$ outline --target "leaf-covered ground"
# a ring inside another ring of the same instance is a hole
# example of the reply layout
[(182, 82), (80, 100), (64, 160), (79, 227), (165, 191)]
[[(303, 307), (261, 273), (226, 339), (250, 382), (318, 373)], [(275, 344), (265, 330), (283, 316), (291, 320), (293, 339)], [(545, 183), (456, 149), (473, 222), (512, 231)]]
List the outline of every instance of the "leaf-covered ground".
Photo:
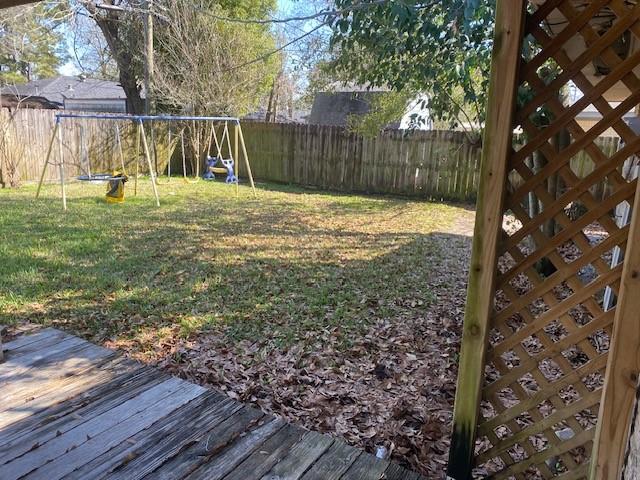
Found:
[(237, 199), (231, 186), (201, 182), (189, 185), (177, 182), (161, 186), (162, 208), (155, 208), (145, 181), (137, 198), (129, 197), (124, 205), (107, 205), (102, 201), (103, 186), (71, 184), (68, 212), (61, 212), (57, 186), (47, 186), (42, 200), (33, 200), (34, 187), (0, 193), (0, 323), (32, 322), (56, 326), (163, 367), (190, 380), (225, 390), (231, 397), (254, 404), (307, 427), (344, 437), (348, 442), (372, 451), (384, 446), (393, 458), (433, 478), (443, 478), (453, 403), (457, 359), (473, 213), (462, 207), (392, 198), (334, 194), (261, 184), (257, 200), (242, 186)]

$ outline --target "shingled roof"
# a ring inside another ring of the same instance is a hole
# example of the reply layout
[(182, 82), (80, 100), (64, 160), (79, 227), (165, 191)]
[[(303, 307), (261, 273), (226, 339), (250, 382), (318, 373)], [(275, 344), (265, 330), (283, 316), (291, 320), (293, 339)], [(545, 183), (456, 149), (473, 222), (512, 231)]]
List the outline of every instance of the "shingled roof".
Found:
[(57, 77), (32, 81), (28, 83), (5, 88), (5, 90), (23, 97), (28, 96), (38, 96), (43, 97), (52, 102), (63, 106), (65, 99), (94, 99), (125, 100), (126, 97), (123, 89), (117, 82), (105, 80), (87, 78), (80, 76), (60, 76)]

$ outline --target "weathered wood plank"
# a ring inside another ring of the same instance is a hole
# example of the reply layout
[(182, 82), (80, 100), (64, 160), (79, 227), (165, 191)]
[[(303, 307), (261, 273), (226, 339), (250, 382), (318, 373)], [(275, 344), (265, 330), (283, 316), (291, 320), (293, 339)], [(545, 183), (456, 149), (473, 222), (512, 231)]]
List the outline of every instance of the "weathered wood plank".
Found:
[(25, 425), (18, 424), (0, 432), (0, 464), (3, 464), (33, 449), (35, 445), (43, 444), (61, 434), (66, 432), (132, 398), (163, 381), (167, 380), (168, 376), (160, 373), (148, 367), (128, 372), (110, 379), (113, 374), (109, 371), (102, 372), (102, 381), (97, 387), (83, 393), (81, 392), (69, 400), (63, 402), (32, 417), (28, 417), (29, 422)]
[(233, 401), (219, 392), (208, 392), (183, 406), (149, 428), (140, 432), (126, 441), (120, 446), (105, 453), (74, 473), (80, 477), (91, 475), (94, 479), (102, 478), (132, 480), (143, 478), (177, 455), (190, 445), (201, 440), (213, 428), (242, 408), (241, 404)]
[(304, 434), (304, 431), (298, 427), (287, 425), (269, 438), (256, 449), (241, 463), (230, 473), (225, 478), (225, 480), (258, 480), (279, 462), (284, 457), (294, 444), (300, 441)]
[[(209, 446), (208, 448), (213, 452), (219, 451), (219, 453), (207, 458), (208, 462), (192, 473), (189, 478), (192, 480), (219, 480), (235, 470), (235, 468), (257, 449), (269, 438), (285, 426), (285, 422), (280, 419), (267, 419), (266, 423), (258, 426), (242, 436), (235, 436), (220, 445), (222, 449), (213, 449)], [(238, 439), (234, 442), (229, 444), (229, 440), (234, 440)]]
[[(212, 476), (217, 475), (222, 477), (244, 458), (235, 458), (233, 454), (227, 454), (229, 450), (237, 451), (239, 455), (244, 452), (242, 448), (250, 450), (245, 456), (249, 454), (252, 445), (261, 441), (283, 426), (283, 422), (275, 423), (269, 418), (265, 418), (263, 413), (253, 408), (244, 407), (233, 414), (220, 424), (210, 430), (195, 443), (182, 451), (155, 471), (143, 478), (153, 479), (176, 480), (191, 474), (203, 465), (208, 464), (203, 470)], [(246, 432), (247, 433), (239, 442), (235, 441)], [(234, 445), (234, 441), (242, 445)]]
[(347, 445), (341, 441), (335, 441), (330, 447), (311, 467), (303, 476), (301, 480), (338, 480), (351, 466), (356, 460), (363, 453), (359, 450)]
[(392, 463), (387, 468), (384, 473), (384, 480), (421, 480), (421, 477), (418, 473), (410, 471), (396, 464)]
[(173, 411), (204, 393), (205, 389), (197, 385), (188, 383), (181, 380), (178, 389), (165, 396), (157, 396), (156, 401), (134, 415), (104, 431), (99, 435), (95, 435), (68, 451), (63, 455), (48, 463), (29, 475), (31, 480), (57, 480), (79, 468), (96, 457), (120, 444), (130, 437), (150, 426)]
[[(58, 347), (65, 345), (72, 345), (84, 341), (78, 338), (70, 336), (62, 332), (58, 333), (48, 333), (39, 337), (32, 342), (28, 342), (24, 345), (20, 345), (15, 348), (7, 349), (5, 344), (5, 358), (8, 362), (10, 359), (16, 365), (28, 365), (34, 358), (46, 358), (46, 356), (56, 353), (60, 349), (48, 349), (53, 346)], [(9, 369), (4, 363), (0, 368), (0, 373), (4, 373)]]
[(388, 467), (390, 463), (388, 460), (379, 459), (371, 455), (364, 454), (359, 456), (347, 471), (341, 478), (341, 480), (379, 480), (383, 479), (384, 472)]
[(314, 432), (306, 432), (303, 436), (289, 451), (283, 459), (279, 462), (264, 475), (261, 480), (271, 480), (275, 478), (282, 480), (298, 480), (318, 458), (324, 454), (334, 441), (331, 437)]
[[(140, 370), (140, 365), (117, 355), (112, 355), (99, 361), (80, 372), (73, 372), (75, 377), (80, 373), (84, 373), (81, 380), (71, 386), (67, 390), (74, 393), (72, 397), (62, 400), (55, 401), (48, 405), (47, 409), (39, 411), (32, 411), (30, 415), (22, 421), (3, 427), (0, 433), (0, 446), (22, 435), (21, 431), (28, 432), (37, 427), (40, 422), (45, 423), (65, 409), (76, 403), (83, 403), (85, 396), (95, 388), (99, 390), (104, 388), (104, 383), (112, 380), (116, 377), (128, 373), (133, 374), (135, 370)], [(68, 376), (63, 373), (62, 377)], [(84, 381), (87, 385), (83, 386)]]
[(48, 462), (56, 459), (70, 450), (99, 435), (129, 418), (142, 412), (171, 394), (184, 388), (185, 382), (178, 379), (171, 378), (152, 388), (145, 391), (128, 401), (121, 403), (112, 409), (94, 417), (75, 428), (41, 445), (22, 456), (0, 467), (0, 478), (7, 479), (23, 476)]
[(24, 334), (19, 336), (13, 340), (9, 342), (4, 343), (3, 348), (6, 352), (16, 350), (30, 344), (41, 340), (51, 335), (59, 335), (62, 339), (66, 334), (60, 331), (53, 328), (46, 328), (30, 334)]
[(0, 366), (0, 386), (5, 386), (10, 382), (14, 384), (18, 381), (23, 385), (30, 381), (38, 381), (40, 376), (31, 374), (40, 371), (41, 367), (51, 365), (62, 360), (67, 360), (70, 356), (88, 348), (100, 348), (86, 342), (78, 338), (68, 338), (56, 344), (43, 346), (41, 350), (31, 352), (18, 358), (7, 357), (7, 362)]
[[(2, 385), (2, 405), (0, 409), (0, 426), (8, 425), (27, 414), (33, 413), (36, 405), (42, 405), (41, 400), (46, 397), (52, 390), (56, 390), (62, 385), (78, 382), (78, 373), (85, 371), (93, 366), (99, 361), (114, 355), (113, 352), (106, 351), (89, 344), (78, 345), (78, 350), (70, 349), (66, 353), (72, 353), (71, 358), (63, 358), (58, 361), (33, 371), (26, 375), (22, 383)], [(44, 405), (48, 406), (55, 402), (49, 402)]]
[[(131, 369), (130, 362), (125, 361), (114, 354), (86, 367), (60, 375), (58, 382), (50, 385), (48, 389), (39, 392), (37, 397), (29, 398), (29, 408), (24, 417), (2, 427), (8, 430), (20, 425), (29, 417), (44, 414), (51, 407), (83, 393), (92, 388), (110, 380), (116, 376)], [(103, 369), (106, 365), (109, 369)]]

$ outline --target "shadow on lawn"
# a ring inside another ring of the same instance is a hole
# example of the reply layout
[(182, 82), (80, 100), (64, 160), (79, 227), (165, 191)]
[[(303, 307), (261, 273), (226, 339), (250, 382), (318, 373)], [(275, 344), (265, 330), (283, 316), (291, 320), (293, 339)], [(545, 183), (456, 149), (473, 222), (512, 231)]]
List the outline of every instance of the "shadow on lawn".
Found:
[[(11, 208), (0, 212), (1, 231), (10, 232), (0, 244), (0, 322), (31, 321), (58, 326), (97, 342), (107, 341), (150, 360), (164, 361), (169, 370), (204, 384), (218, 386), (247, 401), (313, 428), (343, 435), (351, 443), (375, 452), (375, 445), (393, 443), (408, 452), (394, 457), (420, 468), (432, 478), (440, 478), (441, 461), (445, 459), (454, 388), (456, 361), (471, 238), (441, 231), (464, 213), (453, 207), (389, 198), (344, 197), (310, 192), (309, 198), (266, 193), (258, 200), (214, 197), (187, 190), (182, 196), (168, 196), (159, 210), (145, 197), (120, 205), (108, 206), (89, 198), (73, 198), (65, 215), (56, 204), (33, 203), (20, 198), (0, 197)], [(345, 414), (346, 434), (327, 422)], [(315, 395), (318, 385), (339, 391), (333, 396)], [(185, 352), (176, 347), (185, 337), (193, 348)], [(375, 437), (361, 436), (375, 426)], [(392, 387), (384, 387), (391, 375), (395, 379)], [(319, 383), (304, 383), (310, 375)]]
[[(315, 208), (310, 218), (304, 206), (278, 198), (261, 202), (258, 209), (253, 201), (206, 202), (187, 199), (186, 206), (177, 201), (166, 202), (161, 210), (138, 201), (133, 205), (108, 208), (99, 203), (88, 214), (71, 207), (66, 216), (53, 210), (41, 217), (36, 204), (22, 208), (9, 220), (12, 240), (1, 266), (5, 308), (0, 311), (0, 323), (24, 320), (60, 325), (97, 341), (114, 336), (134, 337), (142, 331), (179, 326), (184, 335), (205, 329), (221, 329), (233, 339), (258, 338), (281, 346), (293, 343), (314, 330), (339, 327), (346, 338), (380, 318), (423, 314), (435, 297), (434, 285), (447, 283), (455, 250), (468, 248), (469, 238), (456, 235), (377, 229), (376, 219), (346, 205)], [(373, 204), (381, 203), (388, 218), (401, 214), (404, 201), (395, 199), (374, 199)], [(338, 220), (336, 224), (323, 218), (324, 214)], [(373, 202), (358, 200), (353, 204)]]

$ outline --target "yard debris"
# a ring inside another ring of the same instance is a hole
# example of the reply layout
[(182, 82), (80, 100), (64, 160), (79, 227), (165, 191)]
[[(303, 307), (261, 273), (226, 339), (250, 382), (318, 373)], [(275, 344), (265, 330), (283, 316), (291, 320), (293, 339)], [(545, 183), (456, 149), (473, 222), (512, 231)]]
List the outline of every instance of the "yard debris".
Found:
[(383, 317), (373, 304), (369, 314), (379, 318), (345, 349), (339, 326), (319, 332), (309, 332), (303, 343), (286, 348), (272, 348), (267, 341), (243, 341), (232, 349), (223, 335), (203, 333), (175, 345), (159, 364), (170, 372), (192, 381), (224, 390), (230, 397), (257, 405), (264, 410), (311, 429), (341, 437), (350, 444), (375, 454), (385, 449), (390, 458), (421, 473), (431, 479), (443, 479), (448, 452), (462, 320), (466, 290), (466, 281), (471, 239), (465, 236), (443, 235), (438, 238), (449, 254), (430, 261), (433, 271), (425, 281), (436, 296), (432, 303), (422, 306), (400, 303), (403, 307), (396, 317)]

